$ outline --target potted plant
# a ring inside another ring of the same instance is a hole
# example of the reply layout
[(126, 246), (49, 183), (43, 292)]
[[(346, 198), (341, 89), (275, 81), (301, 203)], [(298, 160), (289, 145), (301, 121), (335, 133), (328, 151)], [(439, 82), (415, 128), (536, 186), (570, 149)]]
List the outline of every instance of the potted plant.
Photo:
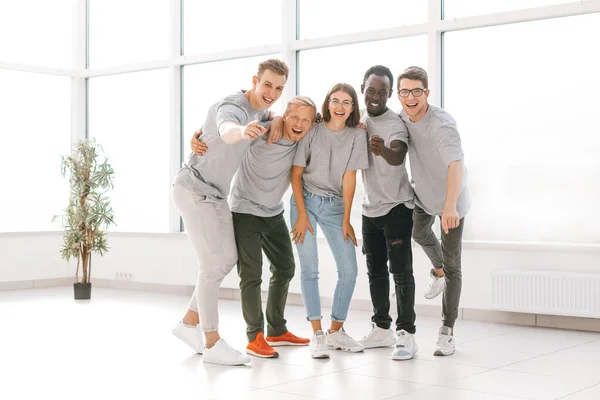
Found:
[(93, 140), (82, 140), (74, 148), (70, 156), (62, 156), (61, 171), (63, 176), (69, 174), (70, 190), (69, 201), (63, 215), (55, 216), (53, 220), (60, 219), (65, 230), (63, 237), (64, 241), (60, 251), (62, 258), (68, 261), (72, 258), (78, 259), (74, 286), (74, 299), (91, 299), (91, 283), (92, 253), (102, 256), (108, 249), (105, 229), (114, 223), (114, 213), (109, 199), (106, 195), (109, 189), (113, 189), (113, 177), (114, 171), (106, 157), (100, 162), (102, 147)]

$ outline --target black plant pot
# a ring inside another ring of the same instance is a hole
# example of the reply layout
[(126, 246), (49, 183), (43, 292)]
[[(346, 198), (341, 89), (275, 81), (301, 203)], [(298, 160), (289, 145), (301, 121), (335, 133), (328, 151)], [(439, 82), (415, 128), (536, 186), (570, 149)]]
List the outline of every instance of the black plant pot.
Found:
[(77, 300), (88, 300), (91, 298), (91, 294), (92, 284), (90, 283), (75, 283), (73, 284), (74, 290), (74, 299)]

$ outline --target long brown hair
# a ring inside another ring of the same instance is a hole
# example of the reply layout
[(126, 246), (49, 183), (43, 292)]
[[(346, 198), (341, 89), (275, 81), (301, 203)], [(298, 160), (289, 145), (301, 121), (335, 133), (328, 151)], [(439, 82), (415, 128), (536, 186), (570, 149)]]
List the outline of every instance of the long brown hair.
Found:
[(324, 100), (322, 107), (323, 120), (328, 123), (331, 119), (331, 114), (329, 110), (329, 101), (332, 94), (341, 90), (351, 96), (353, 104), (353, 109), (351, 114), (346, 121), (346, 126), (351, 127), (356, 127), (360, 122), (360, 111), (358, 105), (358, 100), (356, 92), (354, 88), (350, 84), (344, 83), (337, 83), (329, 90)]

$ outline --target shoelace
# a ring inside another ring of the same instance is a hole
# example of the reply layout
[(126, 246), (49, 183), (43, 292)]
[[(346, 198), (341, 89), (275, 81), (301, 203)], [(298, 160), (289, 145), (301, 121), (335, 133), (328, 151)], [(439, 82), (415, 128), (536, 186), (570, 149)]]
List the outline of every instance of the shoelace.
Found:
[(438, 345), (436, 346), (442, 346), (447, 344), (449, 340), (450, 335), (447, 335), (444, 334), (440, 335), (436, 344)]
[(377, 335), (377, 332), (375, 328), (375, 324), (372, 324), (371, 327), (372, 328), (370, 332), (362, 338), (364, 339), (362, 340), (368, 340)]
[(408, 339), (408, 335), (404, 334), (406, 333), (402, 333), (397, 335), (397, 339), (396, 346), (406, 347), (406, 343)]
[(227, 342), (222, 342), (224, 343), (220, 346), (227, 350), (232, 352), (237, 355), (241, 355), (242, 353), (239, 351), (230, 346)]
[(322, 345), (326, 343), (326, 339), (325, 335), (317, 335), (316, 338), (317, 339), (316, 341), (318, 345)]
[(349, 345), (353, 345), (357, 344), (356, 340), (355, 340), (351, 337), (344, 331), (340, 331), (341, 338), (341, 342), (344, 344)]

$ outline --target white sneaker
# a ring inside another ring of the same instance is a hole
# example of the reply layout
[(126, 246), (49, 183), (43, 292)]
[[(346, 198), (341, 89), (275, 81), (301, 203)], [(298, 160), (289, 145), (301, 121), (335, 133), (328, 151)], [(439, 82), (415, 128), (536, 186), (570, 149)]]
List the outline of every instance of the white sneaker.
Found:
[(360, 352), (364, 350), (364, 346), (346, 333), (343, 327), (337, 331), (331, 332), (326, 335), (328, 348), (336, 350), (340, 349), (347, 352)]
[(322, 330), (318, 330), (314, 335), (311, 341), (310, 348), (311, 357), (317, 359), (329, 358), (330, 357), (328, 348), (325, 334)]
[(397, 337), (396, 340), (396, 346), (392, 354), (392, 360), (411, 360), (418, 351), (418, 346), (415, 340), (415, 335), (407, 332), (405, 330), (401, 330), (396, 332)]
[(452, 355), (455, 351), (455, 344), (454, 339), (451, 333), (451, 328), (444, 326), (443, 325), (440, 329), (437, 343), (436, 344), (436, 349), (434, 352), (434, 356), (447, 356)]
[(203, 337), (203, 333), (199, 324), (196, 326), (189, 326), (184, 324), (183, 321), (180, 321), (173, 327), (172, 332), (173, 334), (192, 348), (196, 352), (199, 354), (203, 354), (205, 347)]
[(394, 345), (396, 341), (395, 335), (391, 329), (387, 329), (379, 328), (374, 322), (372, 325), (372, 330), (358, 342), (366, 349), (381, 347), (386, 347)]
[(251, 361), (250, 357), (230, 347), (223, 339), (219, 339), (213, 346), (204, 350), (203, 362), (224, 365), (241, 365), (249, 363)]
[(430, 278), (427, 290), (424, 294), (425, 299), (432, 299), (436, 297), (444, 290), (445, 286), (445, 276), (440, 277), (436, 276), (433, 269), (430, 272)]

